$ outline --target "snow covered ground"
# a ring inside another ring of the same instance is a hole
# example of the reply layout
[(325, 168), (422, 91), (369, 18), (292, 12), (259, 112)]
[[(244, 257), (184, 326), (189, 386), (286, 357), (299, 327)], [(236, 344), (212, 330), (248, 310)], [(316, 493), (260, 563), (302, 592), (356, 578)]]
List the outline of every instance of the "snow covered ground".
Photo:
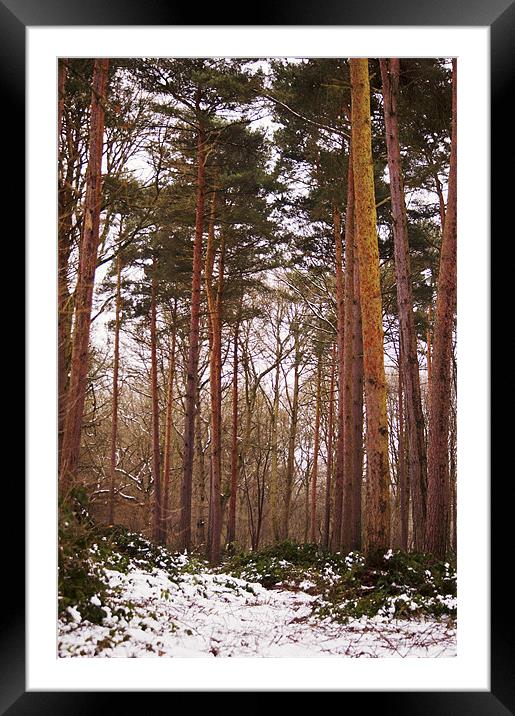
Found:
[[(130, 613), (123, 617), (110, 611), (102, 626), (83, 621), (77, 609), (69, 608), (70, 622), (59, 622), (58, 653), (60, 657), (389, 657), (452, 657), (456, 655), (456, 628), (445, 622), (413, 620), (396, 620), (379, 617), (357, 619), (343, 625), (328, 619), (321, 620), (311, 616), (311, 602), (316, 598), (302, 590), (266, 589), (260, 585), (227, 575), (204, 572), (194, 574), (184, 573), (178, 583), (170, 580), (167, 573), (160, 569), (145, 571), (134, 566), (127, 573), (111, 570), (106, 571), (113, 594), (113, 604), (129, 607)], [(101, 603), (94, 596), (91, 603)]]

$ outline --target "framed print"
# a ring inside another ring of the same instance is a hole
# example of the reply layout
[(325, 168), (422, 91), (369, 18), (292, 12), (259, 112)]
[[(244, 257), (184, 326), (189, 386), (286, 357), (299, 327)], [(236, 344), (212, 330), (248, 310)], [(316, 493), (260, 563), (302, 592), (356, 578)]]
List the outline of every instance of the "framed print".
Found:
[[(21, 540), (10, 540), (7, 571), (12, 574), (8, 610), (4, 610), (1, 643), (0, 711), (7, 714), (89, 712), (100, 701), (114, 702), (112, 691), (272, 691), (342, 691), (395, 714), (507, 714), (515, 709), (512, 669), (513, 661), (505, 621), (503, 566), (508, 534), (500, 507), (508, 503), (505, 482), (490, 475), (489, 458), (489, 215), (502, 214), (507, 202), (507, 188), (495, 174), (513, 139), (508, 125), (508, 84), (513, 72), (514, 5), (507, 0), (465, 7), (452, 0), (444, 8), (367, 0), (350, 7), (301, 3), (292, 10), (268, 3), (255, 7), (255, 21), (242, 25), (224, 9), (216, 14), (209, 7), (198, 25), (193, 8), (171, 8), (167, 2), (69, 2), (62, 6), (52, 2), (0, 0), (2, 83), (9, 137), (27, 122), (26, 175), (21, 161), (23, 141), (5, 141), (6, 153), (10, 151), (7, 207), (14, 206), (26, 185), (27, 275), (27, 477), (25, 495), (19, 479), (9, 481), (9, 505), (26, 503), (26, 611), (22, 585), (25, 566)], [(458, 599), (459, 608), (457, 654), (443, 659), (328, 659), (306, 658), (222, 659), (65, 659), (56, 657), (56, 511), (54, 429), (56, 415), (55, 304), (56, 205), (55, 142), (58, 58), (238, 57), (338, 57), (339, 46), (344, 57), (458, 57), (458, 416)], [(491, 99), (492, 193), (489, 198), (489, 100)], [(21, 233), (23, 211), (19, 209), (16, 233)]]

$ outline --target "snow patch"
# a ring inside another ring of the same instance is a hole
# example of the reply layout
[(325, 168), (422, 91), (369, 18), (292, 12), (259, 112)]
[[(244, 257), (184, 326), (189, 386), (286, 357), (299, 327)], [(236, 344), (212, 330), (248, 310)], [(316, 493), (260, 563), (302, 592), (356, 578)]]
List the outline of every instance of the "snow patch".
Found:
[[(312, 615), (312, 603), (317, 598), (301, 590), (314, 586), (307, 580), (299, 585), (300, 591), (281, 589), (268, 590), (259, 584), (225, 574), (202, 572), (196, 574), (182, 573), (175, 582), (163, 569), (143, 570), (133, 563), (127, 573), (106, 569), (111, 594), (111, 609), (104, 606), (107, 616), (101, 626), (84, 621), (76, 608), (67, 607), (72, 621), (59, 623), (58, 653), (60, 657), (321, 657), (452, 657), (456, 655), (456, 631), (453, 623), (430, 620), (396, 620), (392, 618), (395, 608), (395, 599), (406, 601), (411, 608), (409, 595), (392, 598), (386, 614), (351, 620), (343, 626), (329, 618), (321, 619)], [(90, 601), (99, 606), (96, 595)]]

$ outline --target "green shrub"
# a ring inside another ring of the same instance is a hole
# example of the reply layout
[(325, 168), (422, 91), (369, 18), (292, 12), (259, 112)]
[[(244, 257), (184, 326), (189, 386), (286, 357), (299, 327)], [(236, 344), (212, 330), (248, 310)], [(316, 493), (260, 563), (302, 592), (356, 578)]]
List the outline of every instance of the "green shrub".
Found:
[(266, 588), (281, 586), (288, 588), (299, 588), (306, 579), (314, 585), (309, 591), (318, 595), (313, 605), (314, 613), (341, 621), (363, 617), (407, 618), (429, 616), (455, 618), (456, 577), (454, 565), (437, 561), (429, 555), (406, 553), (399, 550), (378, 554), (368, 559), (361, 553), (332, 553), (312, 544), (302, 545), (291, 542), (284, 542), (255, 552), (237, 554), (229, 558), (220, 568), (249, 581), (258, 582)]
[(181, 573), (188, 571), (194, 573), (201, 571), (207, 566), (197, 558), (180, 558), (166, 549), (119, 525), (107, 527), (94, 522), (89, 512), (87, 494), (82, 488), (74, 488), (59, 507), (58, 585), (59, 599), (58, 613), (62, 621), (78, 618), (74, 610), (79, 612), (81, 619), (100, 625), (109, 612), (116, 616), (127, 618), (133, 612), (130, 605), (125, 609), (114, 605), (105, 569), (127, 573), (132, 566), (148, 571), (162, 569), (171, 581), (179, 582)]
[(375, 557), (371, 563), (366, 559), (358, 560), (342, 575), (339, 581), (328, 586), (322, 593), (315, 606), (315, 611), (322, 616), (328, 616), (344, 622), (351, 618), (358, 618), (362, 616), (379, 616), (388, 618), (435, 617), (456, 617), (456, 573), (451, 563), (442, 563), (428, 555), (406, 553), (399, 550), (395, 551), (389, 550), (380, 561)]
[(107, 583), (100, 565), (93, 559), (94, 545), (97, 540), (97, 531), (87, 509), (85, 494), (80, 488), (74, 488), (66, 501), (59, 505), (58, 550), (58, 570), (59, 616), (64, 619), (72, 618), (70, 608), (77, 608), (82, 618), (95, 623), (101, 623), (107, 613), (101, 606), (107, 590)]

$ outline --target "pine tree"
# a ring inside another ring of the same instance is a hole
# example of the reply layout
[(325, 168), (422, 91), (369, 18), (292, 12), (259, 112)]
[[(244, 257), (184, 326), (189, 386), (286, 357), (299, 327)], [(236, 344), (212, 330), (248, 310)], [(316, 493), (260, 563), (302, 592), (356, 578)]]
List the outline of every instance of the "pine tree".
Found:
[(94, 64), (91, 103), (89, 157), (84, 204), (77, 288), (75, 294), (75, 306), (71, 371), (66, 403), (66, 410), (61, 451), (60, 476), (61, 493), (65, 495), (77, 476), (88, 365), (88, 353), (93, 291), (99, 236), (101, 185), (102, 178), (101, 171), (104, 125), (104, 108), (106, 96), (109, 59), (97, 59)]
[(370, 103), (370, 90), (367, 58), (353, 59), (350, 63), (352, 94), (352, 141), (354, 184), (356, 203), (356, 231), (359, 266), (359, 277), (362, 320), (366, 417), (367, 493), (365, 535), (365, 549), (371, 553), (390, 547), (390, 532), (389, 468), (388, 461), (388, 429), (386, 411), (386, 394), (380, 278), (371, 138)]
[(453, 93), (452, 117), (451, 156), (449, 173), (447, 206), (440, 258), (440, 266), (438, 280), (431, 382), (429, 392), (428, 471), (428, 494), (425, 550), (439, 558), (444, 558), (447, 550), (447, 539), (448, 512), (450, 508), (448, 443), (452, 381), (451, 376), (452, 343), (456, 297), (457, 219), (457, 113), (456, 104), (457, 82), (457, 61), (453, 59), (452, 89)]
[(385, 118), (394, 238), (396, 286), (402, 363), (398, 366), (401, 373), (407, 412), (409, 482), (413, 498), (413, 516), (414, 546), (417, 551), (422, 551), (424, 538), (426, 507), (427, 477), (427, 465), (424, 418), (422, 408), (416, 334), (414, 321), (408, 234), (397, 115), (399, 84), (399, 59), (380, 60), (384, 102), (384, 114)]
[(169, 101), (159, 105), (163, 114), (171, 116), (196, 136), (196, 155), (195, 160), (197, 171), (196, 181), (195, 226), (193, 249), (189, 343), (187, 371), (186, 406), (183, 447), (183, 472), (181, 488), (181, 512), (179, 526), (180, 549), (189, 549), (191, 544), (192, 489), (196, 402), (198, 378), (202, 264), (206, 183), (206, 164), (209, 154), (219, 141), (220, 129), (216, 124), (217, 112), (236, 110), (252, 96), (252, 81), (242, 62), (226, 60), (179, 59), (175, 60), (143, 61), (137, 70), (144, 86), (167, 97)]

